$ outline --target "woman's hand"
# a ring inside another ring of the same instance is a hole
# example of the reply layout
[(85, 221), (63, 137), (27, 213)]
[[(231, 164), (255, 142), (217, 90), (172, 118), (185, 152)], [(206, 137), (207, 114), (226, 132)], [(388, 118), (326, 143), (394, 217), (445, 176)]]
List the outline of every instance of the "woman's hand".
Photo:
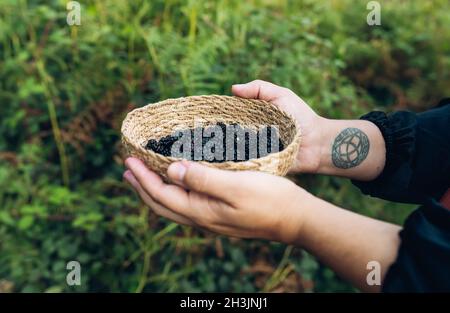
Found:
[(354, 283), (358, 287), (367, 291), (377, 291), (379, 286), (369, 286), (366, 282), (368, 262), (375, 260), (381, 264), (382, 276), (386, 273), (387, 269), (395, 259), (399, 244), (398, 233), (400, 228), (394, 225), (368, 218), (340, 208), (313, 196), (286, 179), (258, 172), (243, 171), (237, 172), (220, 170), (201, 165), (197, 163), (184, 161), (171, 164), (168, 170), (168, 175), (174, 184), (165, 184), (158, 175), (151, 171), (138, 159), (128, 158), (125, 163), (128, 168), (123, 177), (135, 188), (144, 202), (158, 215), (165, 217), (178, 223), (207, 229), (213, 232), (235, 237), (268, 239), (302, 247), (313, 254), (343, 277)]
[(261, 99), (271, 102), (294, 117), (300, 126), (302, 138), (295, 162), (289, 171), (293, 173), (313, 173), (340, 176), (367, 181), (376, 178), (384, 168), (386, 151), (384, 139), (378, 127), (370, 121), (362, 120), (335, 120), (322, 117), (318, 115), (300, 98), (290, 90), (261, 80), (256, 80), (246, 84), (233, 85), (232, 92), (236, 95), (244, 98)]
[(208, 167), (194, 162), (182, 161), (171, 164), (168, 170), (168, 175), (174, 184), (165, 184), (158, 175), (151, 171), (139, 160), (135, 158), (128, 158), (125, 163), (128, 169), (124, 174), (124, 178), (135, 188), (144, 202), (153, 209), (155, 213), (181, 224), (195, 226), (207, 229), (213, 232), (235, 237), (252, 238), (259, 238), (291, 243), (300, 237), (302, 222), (302, 211), (298, 209), (301, 202), (308, 201), (311, 195), (287, 179), (263, 173), (246, 171), (226, 171)]
[(234, 95), (244, 98), (259, 99), (268, 101), (274, 104), (284, 111), (293, 116), (297, 121), (301, 129), (302, 139), (295, 163), (289, 171), (295, 173), (303, 172), (306, 173), (315, 173), (319, 170), (320, 162), (321, 147), (319, 144), (321, 140), (321, 125), (326, 120), (315, 113), (304, 101), (288, 88), (281, 87), (265, 81), (260, 80), (256, 80), (245, 84), (232, 85), (232, 91)]

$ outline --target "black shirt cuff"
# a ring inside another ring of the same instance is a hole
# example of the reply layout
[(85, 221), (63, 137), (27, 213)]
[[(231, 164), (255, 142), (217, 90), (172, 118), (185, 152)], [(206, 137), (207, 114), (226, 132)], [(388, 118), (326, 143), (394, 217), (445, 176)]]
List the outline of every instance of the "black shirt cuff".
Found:
[(363, 119), (373, 122), (380, 130), (385, 141), (386, 151), (386, 159), (385, 166), (381, 174), (374, 180), (367, 182), (353, 180), (352, 183), (355, 185), (365, 194), (395, 201), (407, 202), (420, 202), (418, 198), (416, 201), (409, 201), (412, 199), (401, 197), (401, 189), (408, 185), (408, 181), (411, 179), (412, 171), (410, 164), (413, 158), (415, 147), (416, 117), (414, 113), (406, 111), (397, 112), (389, 116), (382, 112), (378, 111), (374, 111), (360, 117)]

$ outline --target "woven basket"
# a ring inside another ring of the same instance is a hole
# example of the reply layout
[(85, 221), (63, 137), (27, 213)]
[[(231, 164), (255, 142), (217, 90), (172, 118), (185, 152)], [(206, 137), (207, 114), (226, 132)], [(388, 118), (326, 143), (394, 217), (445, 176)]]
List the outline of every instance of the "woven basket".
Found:
[(159, 139), (179, 129), (191, 129), (197, 127), (200, 121), (202, 127), (214, 125), (220, 122), (227, 124), (236, 123), (256, 130), (263, 126), (270, 125), (278, 125), (279, 136), (284, 146), (283, 150), (276, 153), (272, 153), (260, 158), (239, 162), (228, 161), (220, 163), (212, 163), (205, 161), (198, 162), (212, 167), (229, 170), (246, 170), (261, 171), (282, 176), (286, 174), (293, 163), (300, 144), (300, 129), (292, 117), (285, 113), (269, 102), (260, 100), (246, 99), (237, 97), (209, 95), (211, 96), (195, 96), (173, 99), (169, 99), (133, 110), (126, 117), (122, 125), (122, 141), (126, 154), (140, 159), (152, 170), (160, 175), (167, 181), (167, 168), (171, 163), (180, 159), (161, 155), (145, 148), (149, 139)]

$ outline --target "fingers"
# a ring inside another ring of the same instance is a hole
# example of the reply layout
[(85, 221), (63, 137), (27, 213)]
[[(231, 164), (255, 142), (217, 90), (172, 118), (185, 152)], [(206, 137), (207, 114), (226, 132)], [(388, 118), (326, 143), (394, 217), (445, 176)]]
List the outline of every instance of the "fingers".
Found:
[(213, 168), (193, 162), (182, 161), (173, 163), (170, 165), (167, 172), (170, 179), (179, 184), (186, 187), (191, 190), (223, 200), (231, 199), (239, 188), (240, 174), (236, 172), (221, 170)]
[(191, 211), (189, 207), (190, 202), (188, 193), (181, 187), (174, 185), (170, 185), (163, 182), (160, 176), (149, 170), (147, 168), (139, 159), (133, 158), (128, 158), (125, 162), (125, 164), (145, 191), (157, 202), (178, 214), (185, 216), (190, 216)]
[(264, 81), (260, 80), (255, 80), (245, 84), (237, 84), (232, 86), (232, 93), (235, 95), (243, 98), (258, 99), (269, 101), (273, 101), (290, 93), (290, 90), (286, 88), (278, 86), (269, 82)]
[(142, 200), (158, 215), (169, 219), (179, 224), (191, 226), (195, 225), (191, 220), (166, 208), (152, 199), (139, 183), (131, 171), (127, 170), (124, 174), (124, 177), (133, 187), (138, 193)]

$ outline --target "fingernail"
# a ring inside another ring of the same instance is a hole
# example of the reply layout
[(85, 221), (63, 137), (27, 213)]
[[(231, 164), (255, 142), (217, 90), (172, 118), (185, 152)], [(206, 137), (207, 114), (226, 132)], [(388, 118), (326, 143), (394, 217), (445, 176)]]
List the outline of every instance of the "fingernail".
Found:
[(177, 162), (170, 165), (168, 171), (169, 176), (171, 176), (175, 179), (179, 181), (183, 181), (186, 171), (186, 167), (183, 163), (179, 162)]
[(128, 168), (137, 166), (143, 163), (142, 162), (140, 159), (133, 157), (129, 157), (126, 161), (126, 167)]
[(131, 177), (131, 172), (128, 170), (124, 172), (123, 176), (124, 180), (125, 178), (128, 182)]
[(128, 157), (125, 161), (124, 163), (127, 168), (131, 167), (130, 166), (130, 162), (131, 163), (133, 159), (132, 157)]
[(232, 87), (236, 87), (239, 88), (243, 86), (245, 84), (235, 84), (233, 85), (232, 86)]

